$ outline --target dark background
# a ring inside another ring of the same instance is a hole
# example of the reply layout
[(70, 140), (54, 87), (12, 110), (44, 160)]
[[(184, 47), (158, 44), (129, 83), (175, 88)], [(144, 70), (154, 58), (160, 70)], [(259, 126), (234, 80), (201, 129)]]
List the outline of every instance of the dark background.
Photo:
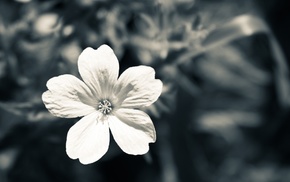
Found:
[[(94, 181), (107, 182), (115, 181), (140, 182), (191, 182), (285, 182), (290, 181), (290, 150), (289, 97), (280, 97), (289, 94), (289, 77), (288, 73), (290, 54), (289, 49), (290, 33), (290, 1), (274, 0), (202, 0), (118, 1), (87, 0), (15, 1), (1, 0), (0, 5), (0, 182), (90, 182)], [(155, 68), (157, 77), (164, 82), (164, 90), (158, 101), (145, 110), (151, 117), (156, 127), (157, 137), (156, 143), (150, 145), (150, 152), (143, 156), (125, 155), (112, 139), (109, 150), (102, 159), (91, 165), (82, 165), (76, 160), (72, 160), (65, 154), (65, 143), (67, 130), (79, 119), (64, 119), (53, 117), (45, 108), (41, 100), (41, 95), (46, 89), (46, 82), (51, 77), (67, 73), (78, 75), (76, 62), (81, 51), (88, 46), (96, 48), (105, 43), (109, 44), (114, 50), (120, 62), (121, 71), (133, 65), (149, 65)], [(199, 54), (203, 41), (210, 32), (217, 29), (237, 16), (246, 14), (254, 15), (270, 27), (273, 33), (247, 36), (225, 43)], [(269, 35), (276, 37), (286, 58), (283, 66), (273, 52), (273, 48), (269, 40)]]

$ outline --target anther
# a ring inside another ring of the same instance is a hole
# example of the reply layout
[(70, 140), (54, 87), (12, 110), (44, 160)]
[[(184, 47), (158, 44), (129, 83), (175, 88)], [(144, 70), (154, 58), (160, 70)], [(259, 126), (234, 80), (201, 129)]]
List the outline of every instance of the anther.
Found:
[(105, 115), (109, 114), (112, 110), (112, 106), (111, 102), (106, 99), (101, 101), (98, 103), (98, 110)]

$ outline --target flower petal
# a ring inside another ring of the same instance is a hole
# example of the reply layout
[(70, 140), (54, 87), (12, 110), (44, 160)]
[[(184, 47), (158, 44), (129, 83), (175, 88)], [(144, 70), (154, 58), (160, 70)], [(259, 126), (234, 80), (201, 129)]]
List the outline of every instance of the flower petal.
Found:
[(97, 49), (95, 50), (89, 47), (84, 50), (80, 55), (78, 61), (78, 66), (80, 74), (85, 83), (98, 94), (101, 98), (105, 98), (112, 94), (111, 92), (113, 85), (117, 80), (119, 72), (119, 64), (118, 60), (113, 51), (110, 47), (106, 45), (102, 45)]
[(108, 122), (104, 121), (98, 121), (98, 117), (100, 117), (100, 113), (96, 112), (91, 114), (84, 117), (74, 125), (70, 129), (67, 134), (66, 149), (67, 154), (70, 158), (75, 159), (79, 158), (80, 162), (83, 164), (89, 164), (94, 162), (100, 159), (107, 151), (109, 146), (109, 141), (110, 137), (109, 131)]
[(47, 109), (54, 115), (59, 117), (72, 118), (86, 115), (95, 111), (96, 105), (98, 104), (93, 102), (97, 102), (90, 90), (81, 80), (72, 75), (62, 75), (60, 76), (51, 78), (47, 83), (48, 91), (44, 92), (42, 96), (42, 99)]
[(152, 143), (156, 141), (156, 134), (154, 126), (149, 116), (145, 113), (143, 111), (131, 109), (120, 109), (116, 111), (115, 116), (111, 116), (108, 118), (109, 124), (110, 129), (114, 138), (116, 142), (123, 151), (129, 154), (138, 155), (144, 154), (148, 152), (149, 148), (149, 143)]
[(155, 72), (153, 68), (148, 66), (138, 66), (134, 67), (130, 67), (121, 74), (115, 87), (115, 93), (118, 98), (123, 98), (124, 100), (121, 107), (132, 108), (139, 108), (144, 106), (148, 106), (157, 100), (160, 95), (162, 91), (162, 82), (155, 78)]

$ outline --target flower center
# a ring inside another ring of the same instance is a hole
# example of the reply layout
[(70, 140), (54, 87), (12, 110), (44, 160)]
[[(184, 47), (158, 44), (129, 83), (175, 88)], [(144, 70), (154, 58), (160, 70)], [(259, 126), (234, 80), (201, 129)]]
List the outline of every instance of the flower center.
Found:
[(100, 101), (98, 104), (98, 110), (105, 115), (109, 114), (112, 110), (113, 107), (112, 106), (111, 102), (108, 100), (107, 99)]

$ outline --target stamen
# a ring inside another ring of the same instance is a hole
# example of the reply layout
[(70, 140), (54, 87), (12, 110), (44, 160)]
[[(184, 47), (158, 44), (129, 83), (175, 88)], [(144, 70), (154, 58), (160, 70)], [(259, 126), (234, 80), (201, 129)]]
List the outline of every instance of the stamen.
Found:
[(112, 110), (112, 106), (111, 102), (106, 99), (101, 101), (98, 103), (98, 110), (105, 115), (109, 114)]

